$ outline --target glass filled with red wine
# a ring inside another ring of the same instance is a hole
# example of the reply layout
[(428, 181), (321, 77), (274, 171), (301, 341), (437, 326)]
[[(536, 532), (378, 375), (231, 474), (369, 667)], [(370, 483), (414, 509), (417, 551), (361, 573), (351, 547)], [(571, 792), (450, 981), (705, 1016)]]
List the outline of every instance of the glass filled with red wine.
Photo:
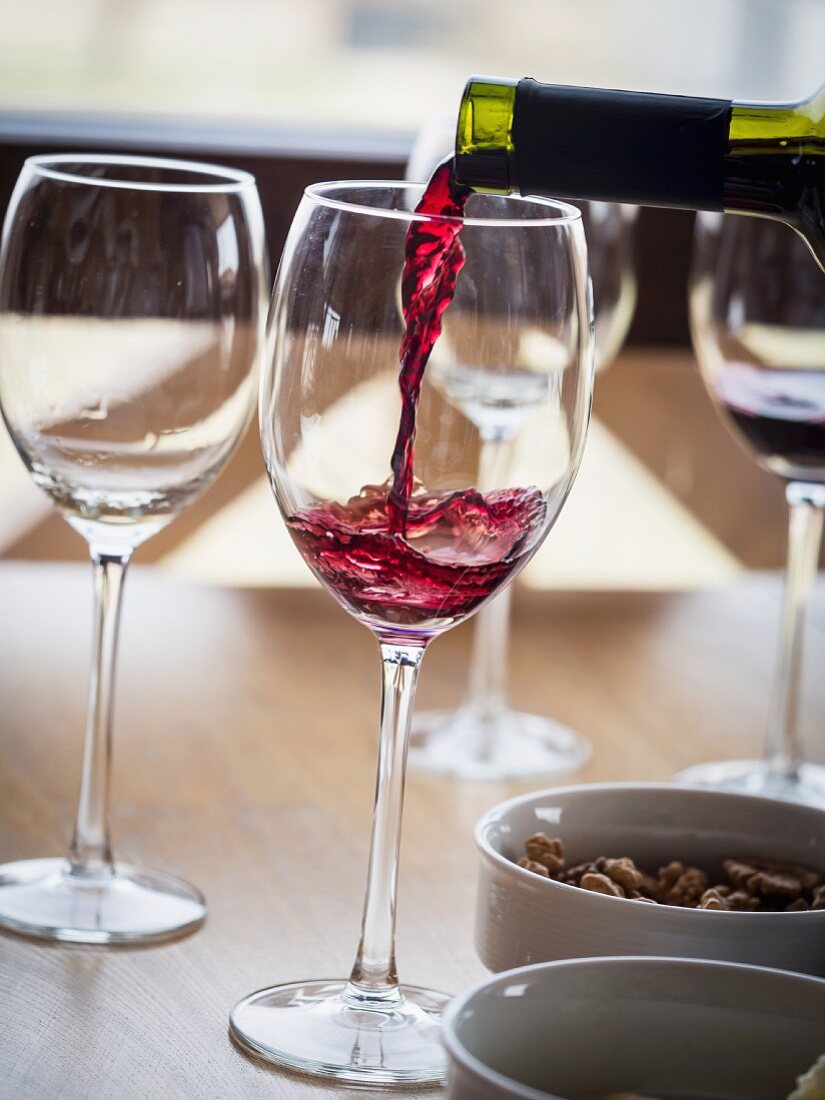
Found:
[(681, 780), (763, 793), (825, 806), (825, 765), (806, 762), (798, 726), (805, 612), (818, 564), (825, 504), (825, 276), (802, 241), (784, 225), (765, 220), (707, 213), (698, 215), (690, 296), (692, 335), (704, 382), (727, 427), (760, 466), (783, 480), (790, 513), (787, 570), (778, 659), (768, 715), (767, 742), (763, 759), (730, 761), (697, 765), (679, 774)]
[[(361, 938), (349, 980), (300, 981), (258, 991), (236, 1005), (230, 1018), (233, 1037), (261, 1057), (307, 1072), (357, 1083), (386, 1085), (436, 1082), (443, 1077), (445, 1063), (439, 1035), (445, 993), (398, 983), (395, 960), (395, 901), (405, 766), (414, 693), (423, 654), (433, 639), (474, 612), (515, 576), (540, 545), (563, 505), (581, 461), (591, 402), (593, 369), (591, 300), (585, 240), (578, 210), (560, 203), (469, 194), (452, 186), (449, 165), (437, 171), (428, 187), (384, 182), (318, 184), (307, 189), (287, 239), (273, 299), (261, 392), (260, 421), (265, 461), (279, 508), (303, 559), (326, 588), (378, 641), (383, 670), (377, 787)], [(497, 372), (504, 402), (532, 380), (543, 389), (544, 439), (514, 477), (485, 466), (483, 440), (477, 424), (431, 380), (433, 371), (458, 358)]]

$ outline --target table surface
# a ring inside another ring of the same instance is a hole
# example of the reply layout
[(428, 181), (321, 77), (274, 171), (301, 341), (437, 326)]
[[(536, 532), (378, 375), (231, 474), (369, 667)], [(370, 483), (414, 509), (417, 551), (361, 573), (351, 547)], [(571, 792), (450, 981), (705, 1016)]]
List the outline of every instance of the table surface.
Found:
[[(373, 639), (321, 592), (187, 587), (158, 571), (136, 567), (126, 586), (115, 739), (114, 830), (119, 856), (179, 873), (202, 887), (211, 908), (205, 928), (177, 943), (136, 950), (51, 946), (0, 935), (0, 1097), (18, 1100), (184, 1100), (337, 1096), (342, 1091), (277, 1071), (239, 1054), (227, 1037), (227, 1013), (235, 1000), (253, 989), (283, 980), (344, 975), (352, 962), (359, 926), (374, 778), (379, 670)], [(518, 593), (511, 656), (512, 697), (522, 708), (551, 714), (592, 738), (595, 756), (574, 780), (663, 780), (688, 763), (759, 752), (778, 621), (780, 578), (755, 573), (724, 589), (688, 594)], [(68, 840), (78, 779), (91, 619), (91, 578), (79, 566), (0, 564), (0, 860), (58, 854)], [(471, 944), (476, 867), (471, 825), (487, 807), (512, 794), (549, 783), (473, 784), (411, 774), (408, 781), (399, 903), (398, 954), (402, 978), (456, 992), (484, 975)], [(803, 726), (813, 758), (825, 759), (821, 737), (825, 696), (825, 585), (819, 584), (809, 621)], [(470, 625), (434, 642), (421, 676), (420, 706), (453, 704), (463, 690)]]

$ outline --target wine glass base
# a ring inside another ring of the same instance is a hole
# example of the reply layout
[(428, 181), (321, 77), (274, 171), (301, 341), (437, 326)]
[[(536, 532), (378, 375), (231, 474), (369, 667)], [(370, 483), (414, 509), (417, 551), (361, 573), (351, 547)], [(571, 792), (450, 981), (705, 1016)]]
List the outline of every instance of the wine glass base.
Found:
[(39, 939), (88, 944), (138, 944), (168, 939), (194, 930), (205, 920), (206, 904), (199, 891), (183, 881), (165, 873), (147, 870), (126, 864), (116, 864), (116, 874), (104, 879), (87, 879), (71, 874), (66, 859), (52, 858), (21, 861), (0, 865), (0, 928)]
[(230, 1033), (241, 1047), (266, 1061), (308, 1074), (369, 1086), (436, 1084), (445, 1080), (446, 1060), (441, 1040), (440, 1016), (450, 998), (444, 994), (408, 985), (402, 988), (403, 998), (396, 1003), (366, 1007), (347, 997), (348, 982), (319, 980), (280, 985), (253, 993), (236, 1004), (230, 1015)]
[(810, 805), (825, 809), (825, 766), (807, 763), (801, 766), (798, 779), (789, 779), (771, 772), (763, 760), (738, 760), (701, 764), (682, 770), (673, 777), (677, 782), (694, 785), (718, 787)]
[(463, 707), (457, 710), (426, 712), (413, 716), (409, 761), (411, 767), (464, 779), (493, 781), (555, 775), (576, 770), (588, 760), (592, 751), (589, 742), (576, 732), (549, 718), (506, 709), (493, 718), (483, 718), (469, 708)]

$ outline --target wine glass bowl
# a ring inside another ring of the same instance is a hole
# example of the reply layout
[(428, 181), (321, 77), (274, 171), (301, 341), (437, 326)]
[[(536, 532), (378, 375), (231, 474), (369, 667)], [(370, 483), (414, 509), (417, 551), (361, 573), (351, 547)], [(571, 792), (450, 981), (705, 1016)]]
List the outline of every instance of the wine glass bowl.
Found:
[(679, 774), (683, 781), (725, 786), (825, 806), (825, 766), (806, 761), (798, 728), (805, 607), (817, 569), (825, 505), (825, 277), (804, 242), (786, 226), (761, 219), (700, 213), (697, 218), (690, 296), (690, 311), (693, 342), (705, 387), (727, 428), (761, 468), (783, 479), (790, 515), (787, 574), (777, 670), (769, 708), (767, 745), (763, 759), (700, 764)]
[[(273, 298), (260, 398), (260, 426), (265, 461), (276, 500), (297, 548), (322, 584), (379, 641), (383, 673), (377, 792), (360, 944), (349, 980), (288, 983), (253, 993), (234, 1006), (230, 1032), (241, 1046), (280, 1065), (360, 1084), (430, 1083), (443, 1079), (445, 1061), (438, 1028), (446, 994), (399, 984), (395, 961), (395, 905), (404, 775), (414, 692), (427, 643), (483, 605), (528, 562), (557, 516), (575, 477), (583, 449), (592, 393), (592, 316), (585, 243), (578, 212), (560, 203), (471, 195), (461, 217), (420, 211), (421, 185), (341, 182), (308, 187), (288, 234)], [(528, 341), (532, 346), (529, 370), (538, 381), (541, 399), (530, 413), (543, 419), (546, 437), (514, 483), (505, 470), (485, 469), (483, 431), (461, 403), (444, 398), (444, 379), (458, 377), (462, 363), (493, 373), (507, 403), (518, 393)], [(531, 258), (538, 253), (549, 276), (537, 288)]]
[(147, 942), (191, 930), (204, 920), (205, 904), (198, 890), (168, 875), (114, 862), (109, 835), (108, 813), (114, 674), (121, 591), (126, 567), (135, 548), (162, 528), (215, 479), (247, 426), (254, 402), (256, 369), (262, 340), (265, 285), (263, 221), (254, 181), (247, 173), (190, 162), (123, 156), (67, 154), (29, 158), (21, 172), (7, 212), (0, 255), (0, 406), (13, 443), (34, 480), (88, 544), (94, 567), (96, 611), (87, 723), (78, 815), (67, 859), (29, 860), (0, 866), (0, 925), (35, 937), (90, 943)]
[[(571, 366), (580, 354), (580, 319), (569, 299), (575, 252), (558, 249), (558, 227), (579, 226), (577, 213), (541, 203), (474, 195), (460, 231), (466, 258), (423, 379), (415, 436), (415, 490), (410, 501), (405, 539), (395, 538), (390, 517), (392, 472), (389, 462), (399, 418), (398, 363), (402, 321), (397, 290), (409, 221), (416, 217), (406, 207), (421, 185), (311, 186), (296, 216), (282, 263), (293, 279), (283, 280), (271, 324), (269, 357), (274, 361), (262, 385), (261, 428), (265, 462), (287, 527), (310, 568), (339, 601), (369, 626), (400, 641), (434, 636), (475, 610), (525, 564), (557, 515), (579, 465), (590, 395)], [(465, 403), (444, 400), (445, 379), (461, 378), (465, 348), (475, 349), (473, 370), (492, 376), (505, 404), (515, 408), (525, 375), (541, 397), (530, 410), (545, 421), (548, 441), (520, 471), (528, 487), (512, 486), (503, 470), (491, 477), (482, 469), (483, 431)], [(532, 290), (533, 272), (523, 259), (524, 248), (513, 249), (511, 266), (491, 265), (493, 226), (498, 248), (520, 235), (539, 239), (531, 253), (544, 251), (548, 287), (542, 294)], [(369, 278), (333, 277), (339, 268), (350, 271), (353, 253), (369, 264)], [(322, 284), (316, 294), (307, 293), (304, 283), (314, 277)], [(528, 344), (532, 350), (528, 369), (523, 353)]]
[(694, 277), (691, 292), (692, 331), (703, 380), (722, 418), (737, 440), (764, 469), (786, 480), (815, 484), (825, 483), (825, 276), (810, 259), (806, 246), (780, 223), (735, 219), (703, 213), (697, 219)]
[(257, 224), (249, 223), (245, 207), (248, 184), (242, 173), (224, 174), (183, 164), (167, 168), (129, 158), (60, 157), (31, 160), (12, 200), (13, 216), (4, 257), (5, 274), (2, 304), (3, 414), (15, 445), (37, 484), (51, 496), (69, 522), (87, 536), (116, 528), (132, 546), (155, 533), (214, 479), (246, 426), (255, 382), (252, 367), (259, 335), (255, 300), (261, 289), (250, 263)]

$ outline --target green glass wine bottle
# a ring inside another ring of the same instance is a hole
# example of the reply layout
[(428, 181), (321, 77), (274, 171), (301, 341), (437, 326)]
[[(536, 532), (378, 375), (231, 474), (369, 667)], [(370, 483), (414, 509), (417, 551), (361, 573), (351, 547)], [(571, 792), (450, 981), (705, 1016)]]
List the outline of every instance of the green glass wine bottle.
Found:
[(765, 104), (612, 90), (546, 85), (529, 78), (517, 81), (472, 78), (467, 82), (460, 108), (456, 139), (455, 173), (459, 182), (479, 191), (555, 196), (572, 199), (598, 199), (637, 204), (728, 211), (770, 217), (787, 223), (803, 236), (825, 270), (825, 87), (797, 104)]

